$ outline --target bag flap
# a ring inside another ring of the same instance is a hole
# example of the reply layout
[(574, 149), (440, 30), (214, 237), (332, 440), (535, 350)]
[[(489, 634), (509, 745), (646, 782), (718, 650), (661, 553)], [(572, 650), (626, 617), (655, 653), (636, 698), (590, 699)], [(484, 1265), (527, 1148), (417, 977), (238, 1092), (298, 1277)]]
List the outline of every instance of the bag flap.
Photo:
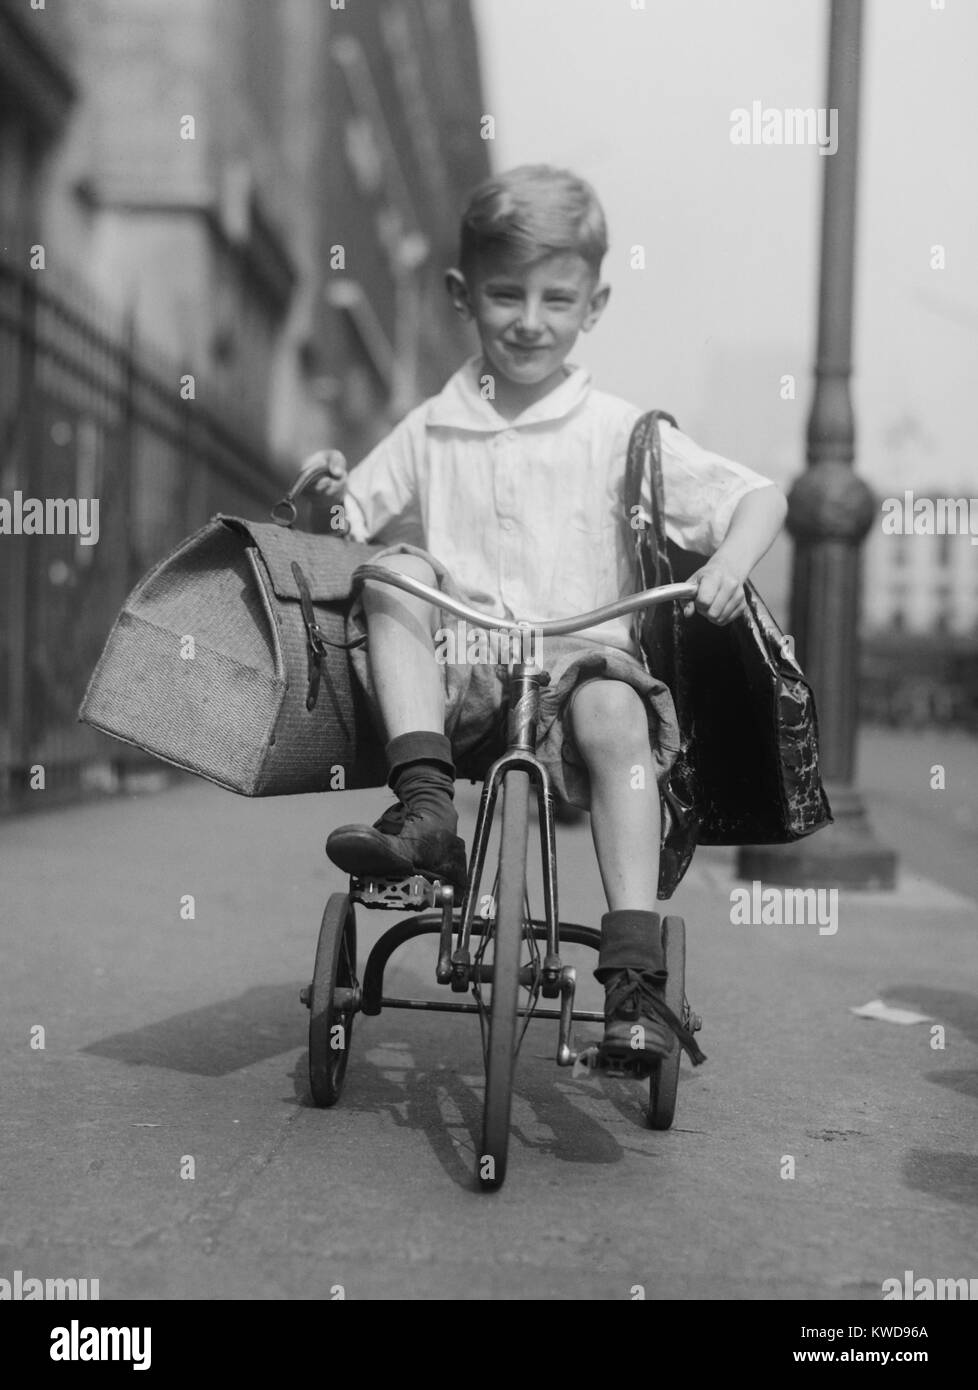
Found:
[(270, 523), (262, 523), (221, 515), (216, 519), (247, 537), (260, 553), (278, 598), (299, 600), (300, 594), (291, 566), (295, 560), (303, 570), (313, 602), (339, 602), (350, 598), (352, 572), (359, 565), (370, 561), (382, 547), (353, 541), (341, 535), (309, 533)]

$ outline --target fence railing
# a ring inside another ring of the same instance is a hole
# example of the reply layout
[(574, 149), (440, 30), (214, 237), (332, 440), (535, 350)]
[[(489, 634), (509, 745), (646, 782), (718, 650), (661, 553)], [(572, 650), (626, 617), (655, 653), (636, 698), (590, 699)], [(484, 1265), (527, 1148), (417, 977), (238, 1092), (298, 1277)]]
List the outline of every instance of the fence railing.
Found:
[[(122, 325), (109, 325), (93, 303), (48, 287), (45, 275), (15, 267), (0, 257), (0, 646), (0, 813), (34, 802), (41, 768), (45, 790), (68, 791), (99, 783), (142, 760), (137, 753), (77, 722), (77, 709), (112, 622), (133, 582), (167, 551), (217, 511), (262, 515), (280, 490), (269, 460), (238, 438), (225, 418), (200, 403), (201, 382), (194, 401), (180, 398), (181, 368), (164, 362)], [(98, 503), (97, 544), (69, 532), (72, 499), (94, 537), (92, 500)], [(56, 498), (70, 504), (60, 508), (48, 505)]]

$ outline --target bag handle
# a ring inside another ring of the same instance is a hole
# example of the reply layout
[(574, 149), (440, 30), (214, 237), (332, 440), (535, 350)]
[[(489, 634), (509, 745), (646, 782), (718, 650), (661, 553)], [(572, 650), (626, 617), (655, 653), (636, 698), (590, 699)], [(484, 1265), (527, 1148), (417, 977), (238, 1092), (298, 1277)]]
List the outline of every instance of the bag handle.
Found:
[(321, 462), (308, 465), (301, 471), (290, 489), (271, 509), (270, 513), (272, 521), (281, 526), (291, 528), (297, 517), (296, 499), (323, 476), (332, 476), (332, 468), (337, 462), (346, 472), (346, 461), (344, 455), (337, 449), (327, 451)]
[[(625, 488), (626, 513), (630, 528), (635, 530), (636, 580), (637, 590), (651, 588), (673, 580), (666, 546), (664, 497), (661, 464), (661, 447), (659, 419), (667, 419), (674, 428), (679, 428), (675, 417), (663, 410), (652, 410), (642, 415), (634, 426), (629, 441), (626, 465)], [(650, 478), (651, 527), (634, 525), (636, 513), (634, 509), (640, 505), (643, 479), (647, 472)], [(633, 620), (634, 635), (639, 641), (646, 616), (638, 611)]]

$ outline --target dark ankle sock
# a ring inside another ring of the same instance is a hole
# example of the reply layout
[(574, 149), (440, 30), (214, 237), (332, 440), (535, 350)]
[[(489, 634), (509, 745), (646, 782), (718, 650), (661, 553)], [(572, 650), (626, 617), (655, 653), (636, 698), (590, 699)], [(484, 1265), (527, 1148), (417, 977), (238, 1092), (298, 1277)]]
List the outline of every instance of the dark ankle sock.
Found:
[(430, 761), (443, 764), (446, 772), (454, 778), (455, 770), (452, 747), (449, 738), (444, 734), (426, 730), (418, 730), (396, 736), (387, 743), (385, 753), (389, 774), (388, 785), (392, 787), (399, 768), (419, 760)]
[(434, 761), (419, 760), (399, 769), (394, 779), (393, 787), (400, 801), (407, 807), (408, 811), (423, 814), (427, 819), (455, 833), (457, 829), (458, 818), (453, 803), (454, 779), (444, 772), (442, 764)]
[(427, 731), (415, 731), (397, 737), (388, 743), (386, 751), (390, 774), (388, 783), (408, 810), (423, 814), (428, 819), (456, 833), (458, 818), (453, 803), (455, 770), (450, 741), (445, 735)]
[(655, 975), (659, 983), (664, 983), (667, 978), (662, 947), (660, 914), (656, 912), (632, 909), (620, 909), (605, 913), (601, 920), (601, 944), (595, 977), (603, 983), (615, 972), (627, 968), (644, 971)]

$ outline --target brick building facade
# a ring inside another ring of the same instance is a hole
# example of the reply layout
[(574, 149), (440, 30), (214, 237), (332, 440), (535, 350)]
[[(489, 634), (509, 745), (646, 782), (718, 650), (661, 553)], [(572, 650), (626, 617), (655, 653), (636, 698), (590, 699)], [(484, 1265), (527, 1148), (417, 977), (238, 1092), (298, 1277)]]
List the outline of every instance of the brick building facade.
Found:
[[(356, 454), (450, 372), (462, 343), (440, 285), (465, 191), (488, 171), (476, 43), (469, 6), (456, 0), (222, 0), (48, 0), (42, 10), (14, 0), (0, 0), (10, 66), (20, 77), (0, 123), (0, 176), (21, 244), (43, 241), (52, 278), (83, 279), (112, 310), (133, 310), (137, 335), (198, 375), (211, 404), (227, 411), (257, 447), (266, 448), (287, 468), (308, 449), (330, 441)], [(22, 93), (26, 53), (33, 55), (35, 102), (25, 111)]]

